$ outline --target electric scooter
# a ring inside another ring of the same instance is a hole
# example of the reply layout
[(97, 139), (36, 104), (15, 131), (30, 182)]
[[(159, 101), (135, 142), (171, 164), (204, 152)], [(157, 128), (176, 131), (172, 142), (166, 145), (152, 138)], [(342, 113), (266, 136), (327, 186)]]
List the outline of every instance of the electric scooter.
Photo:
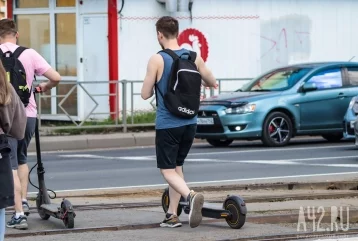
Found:
[[(205, 217), (217, 219), (225, 219), (228, 225), (233, 229), (239, 229), (245, 224), (247, 211), (246, 205), (244, 201), (241, 197), (233, 195), (228, 195), (223, 204), (223, 208), (218, 208), (210, 207), (205, 201), (202, 210), (202, 216)], [(169, 206), (170, 202), (169, 195), (169, 188), (166, 188), (162, 195), (162, 207), (164, 212), (167, 213)], [(181, 197), (178, 207), (177, 212), (177, 217), (182, 213), (182, 209), (188, 215), (190, 211), (189, 203), (185, 201), (183, 197)]]
[[(45, 170), (42, 162), (41, 155), (40, 141), (39, 132), (39, 120), (37, 116), (36, 120), (35, 135), (36, 148), (37, 160), (37, 164), (32, 168), (30, 172), (31, 174), (32, 169), (37, 165), (37, 173), (39, 186), (38, 191), (39, 189), (36, 199), (36, 204), (39, 215), (43, 220), (48, 220), (51, 216), (58, 219), (62, 220), (66, 228), (70, 228), (70, 229), (74, 228), (74, 219), (76, 215), (73, 209), (72, 204), (68, 200), (64, 198), (61, 203), (61, 205), (51, 203), (50, 197), (47, 190), (45, 182), (44, 177)], [(33, 94), (42, 93), (40, 87), (36, 87)]]

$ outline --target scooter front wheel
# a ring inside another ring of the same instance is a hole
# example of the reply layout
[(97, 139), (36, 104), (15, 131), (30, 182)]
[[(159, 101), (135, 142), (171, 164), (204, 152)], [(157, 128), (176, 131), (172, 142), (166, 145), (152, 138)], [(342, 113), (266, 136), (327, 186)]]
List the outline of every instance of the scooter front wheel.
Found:
[(239, 203), (232, 199), (228, 199), (225, 203), (223, 207), (231, 213), (230, 217), (226, 218), (226, 221), (229, 226), (233, 229), (240, 229), (245, 223), (246, 219), (246, 215), (241, 212), (240, 203)]
[(61, 206), (61, 213), (63, 222), (66, 228), (70, 229), (74, 228), (74, 222), (75, 214), (73, 210), (72, 204), (67, 200), (66, 199), (62, 201)]
[(68, 213), (64, 219), (63, 221), (65, 225), (66, 228), (70, 229), (74, 228), (74, 214), (72, 213)]

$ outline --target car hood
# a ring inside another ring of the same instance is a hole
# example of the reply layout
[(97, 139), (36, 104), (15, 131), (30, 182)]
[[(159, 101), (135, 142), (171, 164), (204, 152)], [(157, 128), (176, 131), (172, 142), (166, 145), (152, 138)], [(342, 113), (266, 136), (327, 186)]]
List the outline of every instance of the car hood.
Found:
[(204, 99), (201, 103), (204, 105), (209, 105), (211, 104), (216, 105), (221, 104), (225, 105), (225, 103), (228, 104), (235, 102), (235, 103), (240, 102), (249, 102), (256, 101), (262, 99), (273, 97), (280, 95), (282, 93), (280, 92), (274, 91), (276, 92), (269, 91), (271, 92), (233, 92), (222, 94)]

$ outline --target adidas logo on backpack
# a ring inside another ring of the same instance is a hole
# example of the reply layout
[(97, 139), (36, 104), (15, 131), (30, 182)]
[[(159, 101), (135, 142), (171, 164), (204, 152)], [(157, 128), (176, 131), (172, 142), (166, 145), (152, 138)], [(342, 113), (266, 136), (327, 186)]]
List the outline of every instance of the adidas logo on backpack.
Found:
[(156, 84), (156, 88), (160, 94), (163, 98), (165, 106), (173, 115), (186, 119), (194, 118), (197, 114), (199, 109), (200, 103), (200, 98), (202, 79), (200, 74), (197, 69), (195, 62), (196, 56), (196, 52), (190, 51), (179, 56), (173, 51), (169, 49), (166, 49), (159, 52), (164, 52), (171, 56), (173, 60), (173, 64), (171, 70), (170, 77), (168, 83), (168, 87), (167, 91), (163, 95)]
[(25, 107), (29, 104), (29, 100), (31, 95), (31, 88), (28, 87), (26, 79), (26, 73), (24, 68), (22, 64), (18, 59), (22, 52), (28, 48), (19, 46), (12, 54), (11, 50), (4, 53), (0, 48), (0, 56), (1, 60), (6, 72), (8, 81), (11, 83), (16, 92), (20, 98)]
[(178, 110), (181, 112), (191, 115), (195, 114), (196, 113), (192, 110), (188, 109), (184, 107), (185, 108), (181, 107), (178, 107)]

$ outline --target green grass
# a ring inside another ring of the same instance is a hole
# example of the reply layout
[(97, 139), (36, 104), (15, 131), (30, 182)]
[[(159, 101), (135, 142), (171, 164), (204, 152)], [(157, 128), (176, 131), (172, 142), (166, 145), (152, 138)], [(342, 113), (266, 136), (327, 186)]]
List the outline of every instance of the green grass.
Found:
[[(133, 124), (140, 124), (153, 123), (155, 122), (156, 114), (155, 112), (147, 112), (145, 113), (141, 113), (133, 115)], [(127, 119), (127, 124), (132, 124), (132, 116), (127, 116), (126, 121)]]
[[(116, 124), (116, 120), (112, 120), (109, 116), (109, 118), (102, 120), (97, 120), (87, 121), (83, 123), (81, 127), (74, 129), (72, 128), (76, 126), (72, 121), (41, 121), (41, 129), (47, 130), (46, 135), (68, 135), (91, 134), (102, 134), (109, 133), (122, 132), (124, 128), (116, 126), (110, 127), (105, 127), (107, 126)], [(155, 122), (156, 114), (155, 112), (137, 112), (133, 116), (129, 115), (126, 118), (126, 124), (152, 124)], [(133, 132), (152, 130), (155, 128), (152, 127), (128, 127), (128, 131)], [(61, 127), (61, 129), (51, 130), (50, 127)], [(119, 124), (123, 124), (123, 122), (120, 118), (117, 123)], [(91, 126), (99, 126), (95, 128), (85, 128)], [(75, 123), (80, 124), (80, 121)], [(67, 127), (73, 127), (71, 128)]]

